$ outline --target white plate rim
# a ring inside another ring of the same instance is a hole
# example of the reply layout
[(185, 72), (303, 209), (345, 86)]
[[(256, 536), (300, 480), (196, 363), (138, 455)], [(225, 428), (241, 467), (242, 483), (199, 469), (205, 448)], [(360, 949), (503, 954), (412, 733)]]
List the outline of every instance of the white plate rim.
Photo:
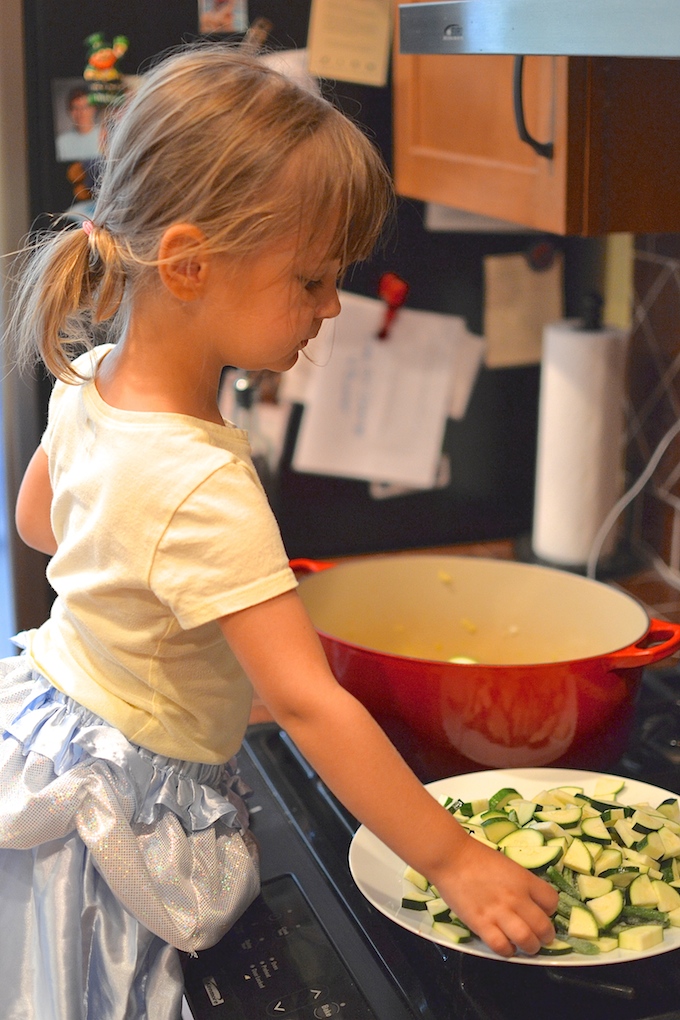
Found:
[[(645, 952), (638, 952), (618, 949), (594, 957), (574, 953), (563, 957), (530, 956), (521, 953), (509, 958), (499, 956), (478, 939), (470, 943), (454, 944), (432, 932), (429, 920), (419, 919), (419, 913), (401, 908), (401, 901), (405, 863), (363, 825), (357, 829), (349, 847), (349, 867), (354, 881), (364, 896), (380, 913), (410, 932), (452, 950), (497, 961), (534, 966), (552, 967), (597, 966), (629, 962), (663, 954), (680, 948), (680, 928), (665, 929), (663, 943)], [(515, 788), (523, 796), (530, 798), (547, 788), (558, 786), (582, 786), (586, 793), (592, 793), (596, 781), (605, 778), (623, 781), (625, 785), (618, 798), (623, 804), (641, 802), (659, 803), (669, 797), (680, 799), (676, 793), (636, 780), (607, 773), (557, 768), (519, 768), (466, 773), (429, 783), (425, 787), (435, 798), (444, 793), (467, 800), (491, 795), (505, 787)]]

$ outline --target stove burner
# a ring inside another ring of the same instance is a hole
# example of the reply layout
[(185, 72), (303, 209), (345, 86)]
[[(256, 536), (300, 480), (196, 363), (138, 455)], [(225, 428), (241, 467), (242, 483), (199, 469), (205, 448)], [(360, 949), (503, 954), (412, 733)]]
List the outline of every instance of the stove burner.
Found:
[(626, 752), (618, 766), (619, 773), (644, 781), (680, 794), (680, 666), (669, 669), (648, 669), (644, 671), (638, 697), (632, 735)]

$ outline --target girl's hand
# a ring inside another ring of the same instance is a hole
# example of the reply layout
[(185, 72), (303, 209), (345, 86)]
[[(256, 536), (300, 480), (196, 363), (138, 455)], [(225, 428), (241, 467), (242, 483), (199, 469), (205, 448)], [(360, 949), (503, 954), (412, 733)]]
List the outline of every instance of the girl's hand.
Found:
[(450, 863), (441, 873), (429, 878), (455, 914), (497, 954), (508, 957), (519, 950), (532, 955), (556, 936), (550, 917), (557, 908), (558, 894), (550, 885), (497, 851), (485, 846), (470, 836), (458, 841)]
[[(349, 811), (400, 857), (433, 883), (454, 912), (499, 955), (510, 956), (516, 948), (532, 954), (555, 936), (549, 916), (557, 907), (557, 895), (547, 884), (516, 863), (472, 838), (420, 783), (364, 707), (335, 681), (316, 633), (296, 593), (292, 591), (221, 619), (223, 633), (265, 705), (325, 782)], [(393, 796), (387, 799), (374, 777), (389, 776)]]

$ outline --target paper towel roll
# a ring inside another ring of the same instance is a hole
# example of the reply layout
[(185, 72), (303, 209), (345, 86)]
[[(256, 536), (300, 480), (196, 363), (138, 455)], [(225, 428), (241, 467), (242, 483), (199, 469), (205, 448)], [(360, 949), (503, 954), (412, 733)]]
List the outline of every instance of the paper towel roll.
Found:
[[(612, 327), (595, 330), (582, 330), (580, 320), (566, 320), (546, 326), (544, 330), (539, 402), (538, 439), (532, 550), (541, 559), (562, 566), (579, 568), (585, 566), (601, 525), (623, 492), (624, 384), (628, 333)], [(614, 551), (618, 533), (614, 526), (602, 546), (601, 555), (606, 557)]]

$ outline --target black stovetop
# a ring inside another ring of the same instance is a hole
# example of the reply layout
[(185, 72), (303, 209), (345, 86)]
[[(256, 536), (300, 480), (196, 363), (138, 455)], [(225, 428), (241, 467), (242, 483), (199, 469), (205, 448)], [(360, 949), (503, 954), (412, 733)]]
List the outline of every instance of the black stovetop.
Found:
[[(262, 846), (262, 893), (240, 921), (216, 947), (187, 962), (187, 996), (196, 1020), (228, 1018), (232, 1020), (315, 1020), (333, 1016), (340, 1020), (513, 1020), (540, 1011), (554, 1020), (572, 1020), (576, 1011), (587, 1017), (607, 1010), (619, 1020), (680, 1019), (680, 970), (677, 951), (630, 963), (588, 968), (542, 968), (513, 965), (451, 951), (401, 929), (374, 909), (357, 889), (347, 867), (347, 852), (357, 823), (331, 795), (282, 730), (271, 723), (250, 727), (240, 759), (243, 776), (252, 787), (252, 827)], [(610, 770), (680, 794), (680, 675), (671, 670), (650, 670), (645, 676), (638, 700), (635, 728), (626, 756)]]

